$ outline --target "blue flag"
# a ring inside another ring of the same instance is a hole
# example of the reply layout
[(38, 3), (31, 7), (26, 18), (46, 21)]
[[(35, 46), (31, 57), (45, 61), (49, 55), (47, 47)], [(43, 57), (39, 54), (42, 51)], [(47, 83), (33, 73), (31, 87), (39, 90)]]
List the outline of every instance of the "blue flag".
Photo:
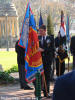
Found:
[(66, 37), (68, 43), (70, 40), (69, 28), (69, 16), (67, 16), (66, 28)]
[[(31, 82), (34, 80), (35, 80), (36, 76), (35, 78), (35, 73), (36, 75), (37, 71), (40, 71), (41, 75), (43, 72), (43, 68), (42, 59), (41, 52), (38, 51), (39, 46), (39, 42), (36, 28), (36, 24), (34, 18), (34, 16), (31, 9), (30, 4), (28, 4), (28, 5), (25, 17), (25, 23), (24, 24), (26, 25), (22, 25), (27, 27), (25, 27), (24, 28), (23, 34), (26, 29), (26, 28), (29, 30), (25, 32), (27, 35), (26, 40), (25, 44), (26, 43), (25, 59), (25, 70), (26, 72), (25, 77), (26, 81), (30, 83)], [(27, 28), (28, 24), (30, 26)]]
[(40, 11), (40, 15), (39, 24), (39, 29), (42, 24), (43, 26), (43, 21), (42, 16)]
[(22, 26), (22, 28), (20, 38), (18, 45), (24, 48), (26, 47), (27, 37), (28, 39), (29, 27), (29, 3), (28, 3), (25, 16), (24, 19)]

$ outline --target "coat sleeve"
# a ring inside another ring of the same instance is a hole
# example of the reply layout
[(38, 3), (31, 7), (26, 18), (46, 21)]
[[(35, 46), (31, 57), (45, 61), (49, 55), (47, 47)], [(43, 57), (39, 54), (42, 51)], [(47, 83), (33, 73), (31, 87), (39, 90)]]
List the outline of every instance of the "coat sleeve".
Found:
[(68, 99), (63, 99), (66, 97), (65, 88), (63, 84), (62, 80), (58, 79), (57, 80), (54, 87), (53, 94), (53, 99), (51, 100), (66, 100)]
[(15, 45), (15, 51), (17, 54), (18, 50), (18, 40)]

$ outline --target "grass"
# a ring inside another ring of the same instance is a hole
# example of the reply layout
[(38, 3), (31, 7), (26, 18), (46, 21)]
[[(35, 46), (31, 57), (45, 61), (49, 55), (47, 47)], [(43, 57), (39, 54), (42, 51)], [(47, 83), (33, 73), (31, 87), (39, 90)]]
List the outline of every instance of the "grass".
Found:
[(8, 51), (10, 52), (6, 51), (0, 51), (0, 64), (2, 65), (3, 71), (6, 71), (12, 68), (12, 67), (17, 65), (17, 55), (15, 51)]
[[(12, 71), (14, 71), (18, 69), (17, 64), (17, 55), (15, 51), (8, 51), (10, 52), (6, 51), (0, 51), (0, 64), (2, 65), (3, 71), (9, 71), (10, 69), (10, 73)], [(73, 59), (72, 55), (71, 57), (70, 55), (70, 59), (69, 63), (72, 63)], [(68, 63), (68, 60), (66, 58), (66, 63)]]
[[(72, 63), (73, 61), (73, 56), (70, 55), (70, 58), (69, 63)], [(66, 65), (68, 63), (68, 59), (66, 59), (65, 61)]]

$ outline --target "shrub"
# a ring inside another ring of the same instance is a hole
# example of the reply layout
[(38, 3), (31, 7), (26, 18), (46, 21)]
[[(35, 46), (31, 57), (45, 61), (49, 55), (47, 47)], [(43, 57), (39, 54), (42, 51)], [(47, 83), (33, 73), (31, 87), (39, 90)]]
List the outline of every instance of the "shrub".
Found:
[(15, 65), (7, 71), (7, 73), (11, 73), (18, 72), (18, 65)]
[(5, 72), (0, 72), (0, 84), (3, 83), (10, 83), (14, 82), (14, 78), (9, 75), (9, 73)]
[(54, 33), (54, 31), (52, 19), (50, 13), (47, 18), (47, 34), (49, 35), (53, 35)]

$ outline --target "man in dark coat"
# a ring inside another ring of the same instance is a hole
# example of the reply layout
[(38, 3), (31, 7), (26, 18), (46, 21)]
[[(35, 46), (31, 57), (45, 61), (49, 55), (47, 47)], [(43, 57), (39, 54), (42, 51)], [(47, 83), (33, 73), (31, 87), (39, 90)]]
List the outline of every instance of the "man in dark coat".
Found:
[(17, 60), (19, 73), (20, 85), (21, 89), (31, 89), (27, 84), (25, 80), (25, 49), (19, 46), (18, 44), (19, 40), (18, 40), (15, 45), (15, 50), (17, 54)]
[(71, 42), (70, 47), (71, 53), (73, 56), (73, 69), (75, 69), (75, 37), (74, 35), (71, 39)]
[[(60, 64), (58, 56), (61, 56), (58, 54), (62, 54), (63, 57), (63, 54), (58, 52), (60, 52), (60, 46), (62, 46), (62, 42), (60, 41), (60, 37), (59, 36), (55, 38), (55, 43), (56, 53), (55, 57), (56, 56), (55, 58), (56, 62), (56, 75), (58, 76), (63, 75), (65, 71), (65, 62), (64, 60), (61, 64), (61, 66), (60, 65), (59, 62)], [(59, 71), (59, 67), (61, 67), (61, 69), (59, 73)], [(60, 73), (60, 75), (58, 74)]]
[[(50, 80), (51, 66), (53, 58), (53, 49), (54, 51), (53, 47), (52, 49), (53, 43), (50, 42), (52, 41), (50, 36), (46, 36), (46, 27), (47, 26), (43, 25), (41, 27), (40, 25), (39, 34), (40, 34), (39, 39), (39, 44), (40, 48), (39, 48), (41, 52), (42, 56), (43, 63), (44, 69), (45, 78), (47, 87), (48, 97), (50, 97), (50, 90), (49, 92), (50, 84)], [(46, 93), (45, 87), (44, 87), (43, 91), (45, 98), (47, 96)]]
[(73, 72), (69, 72), (68, 74), (63, 75), (58, 78), (57, 78), (54, 88), (53, 95), (53, 99), (51, 100), (75, 100), (75, 71), (71, 71)]

